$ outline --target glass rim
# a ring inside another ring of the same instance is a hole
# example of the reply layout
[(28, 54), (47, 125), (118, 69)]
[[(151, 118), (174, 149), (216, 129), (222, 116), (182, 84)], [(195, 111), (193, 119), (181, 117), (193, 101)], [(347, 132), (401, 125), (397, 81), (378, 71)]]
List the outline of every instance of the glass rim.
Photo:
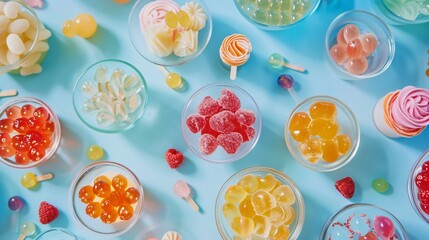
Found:
[[(386, 6), (383, 1), (384, 0), (377, 0), (375, 1), (371, 1), (379, 10), (387, 20), (389, 20), (392, 25), (397, 25), (410, 24), (414, 25), (417, 24), (423, 24), (429, 22), (429, 19), (409, 20), (402, 18), (398, 16), (394, 13), (388, 8)], [(418, 17), (420, 14), (417, 16)]]
[[(220, 164), (224, 164), (234, 162), (239, 160), (243, 158), (252, 151), (258, 142), (262, 129), (262, 119), (260, 111), (258, 106), (256, 102), (252, 96), (248, 92), (242, 88), (236, 85), (227, 83), (214, 83), (212, 84), (206, 85), (197, 90), (190, 96), (183, 109), (181, 119), (182, 135), (187, 145), (192, 152), (198, 157), (206, 161), (213, 163)], [(204, 92), (204, 91), (214, 87), (222, 87), (234, 89), (238, 90), (248, 96), (252, 105), (254, 105), (255, 110), (254, 114), (256, 119), (254, 123), (259, 122), (259, 124), (255, 127), (255, 135), (252, 140), (252, 143), (248, 147), (248, 149), (241, 154), (230, 154), (231, 158), (227, 160), (223, 159), (212, 159), (207, 155), (202, 154), (199, 150), (195, 149), (186, 135), (186, 113), (190, 106), (197, 96)]]
[[(358, 148), (360, 144), (360, 127), (356, 118), (352, 110), (345, 103), (338, 99), (330, 96), (324, 95), (317, 96), (313, 96), (306, 99), (297, 104), (290, 114), (286, 122), (284, 131), (286, 144), (289, 151), (293, 158), (308, 169), (320, 172), (326, 172), (338, 170), (347, 164), (353, 159), (357, 152)], [(351, 120), (350, 122), (353, 127), (352, 134), (354, 134), (356, 138), (355, 141), (352, 141), (353, 144), (347, 154), (342, 156), (343, 159), (340, 163), (339, 160), (332, 163), (327, 163), (325, 167), (321, 168), (321, 167), (303, 160), (301, 156), (296, 153), (293, 148), (293, 143), (291, 142), (289, 130), (289, 124), (293, 115), (304, 105), (310, 103), (315, 100), (328, 100), (338, 105), (347, 111), (343, 111), (349, 120)]]
[(42, 237), (44, 237), (44, 235), (51, 232), (58, 231), (64, 233), (68, 235), (74, 239), (76, 239), (76, 236), (72, 233), (67, 231), (66, 229), (58, 227), (55, 227), (50, 229), (40, 233), (40, 234), (36, 236), (34, 240), (38, 240)]
[[(78, 117), (85, 125), (91, 129), (99, 132), (111, 134), (114, 133), (119, 133), (124, 132), (134, 127), (139, 119), (141, 118), (143, 114), (146, 110), (148, 103), (148, 92), (149, 92), (146, 81), (144, 77), (140, 71), (133, 65), (123, 60), (110, 58), (111, 59), (103, 59), (96, 62), (87, 67), (84, 71), (77, 79), (73, 88), (72, 97), (73, 107), (75, 112)], [(144, 98), (140, 100), (142, 100), (142, 104), (144, 104), (141, 109), (135, 120), (126, 127), (121, 129), (114, 130), (110, 130), (99, 127), (96, 127), (88, 123), (84, 116), (81, 115), (78, 106), (76, 106), (75, 98), (78, 91), (78, 86), (81, 81), (86, 74), (94, 67), (105, 62), (115, 62), (126, 65), (135, 71), (140, 78), (142, 82), (142, 87), (144, 94)]]
[(429, 223), (429, 214), (425, 214), (421, 211), (423, 211), (420, 206), (420, 201), (418, 200), (418, 196), (416, 196), (416, 192), (418, 192), (418, 189), (415, 184), (414, 180), (416, 175), (418, 174), (417, 171), (425, 161), (429, 161), (429, 149), (427, 149), (415, 162), (412, 167), (409, 174), (407, 184), (407, 189), (409, 200), (414, 210), (419, 217), (426, 222)]

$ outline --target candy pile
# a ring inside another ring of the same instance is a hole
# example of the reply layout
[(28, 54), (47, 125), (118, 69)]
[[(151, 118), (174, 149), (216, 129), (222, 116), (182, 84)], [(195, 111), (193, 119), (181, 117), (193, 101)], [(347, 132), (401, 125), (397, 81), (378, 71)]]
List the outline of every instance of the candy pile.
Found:
[(253, 127), (252, 127), (256, 119), (252, 110), (241, 109), (241, 104), (240, 100), (235, 93), (228, 89), (222, 90), (220, 98), (217, 101), (210, 96), (206, 96), (199, 105), (197, 109), (198, 114), (193, 114), (187, 117), (186, 124), (189, 130), (193, 133), (197, 133), (201, 132), (201, 136), (199, 140), (201, 153), (205, 155), (210, 155), (216, 150), (219, 145), (229, 154), (233, 154), (237, 152), (241, 144), (252, 139), (256, 133)]
[(393, 13), (399, 17), (407, 20), (412, 21), (416, 20), (419, 16), (420, 15), (429, 15), (429, 2), (426, 0), (382, 0), (385, 6)]
[(268, 174), (263, 177), (249, 174), (244, 176), (238, 181), (237, 185), (233, 185), (228, 188), (224, 197), (226, 202), (223, 204), (222, 211), (223, 214), (230, 224), (231, 228), (237, 236), (233, 239), (246, 239), (251, 236), (253, 237), (268, 238), (272, 240), (287, 240), (290, 234), (289, 226), (294, 221), (295, 213), (293, 206), (296, 200), (294, 192), (289, 186), (284, 184), (271, 174)]
[(91, 81), (85, 81), (82, 86), (82, 91), (88, 98), (85, 99), (83, 107), (83, 111), (88, 112), (96, 112), (96, 120), (99, 125), (106, 127), (116, 123), (121, 124), (119, 123), (129, 124), (133, 122), (138, 115), (137, 109), (141, 106), (141, 99), (140, 92), (142, 88), (142, 81), (140, 77), (134, 74), (126, 74), (123, 69), (119, 69), (114, 70), (109, 79), (107, 76), (108, 68), (101, 66), (96, 69), (94, 77)]
[(316, 163), (321, 159), (328, 163), (336, 162), (340, 156), (346, 154), (349, 150), (351, 145), (351, 141), (348, 135), (340, 133), (340, 126), (337, 120), (337, 112), (335, 103), (324, 101), (316, 101), (309, 107), (309, 113), (303, 112), (297, 112), (291, 117), (288, 128), (291, 136), (295, 141), (299, 142), (299, 150), (304, 158), (311, 163)]
[(18, 73), (24, 76), (40, 73), (43, 70), (40, 64), (49, 48), (47, 41), (51, 34), (51, 32), (44, 27), (43, 24), (39, 23), (36, 16), (27, 11), (23, 11), (21, 4), (13, 1), (6, 2), (0, 1), (0, 66), (13, 65), (24, 58), (26, 59), (13, 68), (12, 73)]
[(128, 220), (133, 217), (136, 203), (140, 200), (140, 191), (134, 187), (126, 187), (129, 185), (126, 177), (120, 174), (118, 174), (110, 180), (107, 176), (101, 175), (96, 178), (93, 185), (86, 185), (79, 190), (79, 197), (82, 203), (88, 204), (86, 207), (86, 214), (92, 218), (96, 218), (100, 217), (101, 221), (106, 224), (116, 223), (118, 216), (120, 220)]
[(177, 3), (172, 0), (154, 0), (156, 1), (151, 1), (142, 8), (140, 14), (140, 27), (144, 34), (148, 48), (155, 55), (159, 57), (167, 57), (173, 53), (179, 57), (185, 57), (195, 54), (198, 48), (198, 34), (200, 30), (204, 28), (207, 17), (205, 11), (198, 3), (191, 1), (180, 7)]
[(314, 1), (312, 0), (257, 0), (259, 1), (251, 0), (235, 0), (238, 6), (245, 15), (258, 23), (270, 26), (286, 26), (298, 21), (304, 17), (308, 13), (312, 6)]
[(367, 58), (371, 55), (378, 46), (378, 42), (377, 38), (373, 34), (369, 33), (361, 35), (359, 29), (356, 25), (352, 24), (348, 24), (339, 30), (336, 39), (336, 44), (331, 47), (330, 51), (330, 55), (332, 59), (336, 64), (341, 65), (349, 72), (356, 75), (360, 75), (364, 73), (368, 68), (368, 62)]
[(418, 189), (418, 199), (420, 202), (420, 207), (424, 213), (428, 214), (429, 216), (429, 161), (427, 161), (423, 163), (421, 170), (422, 171), (416, 175), (415, 179), (415, 183)]
[(44, 157), (46, 152), (52, 145), (52, 138), (55, 128), (55, 123), (50, 120), (50, 115), (47, 109), (43, 107), (39, 107), (37, 108), (30, 104), (26, 104), (21, 107), (17, 105), (10, 106), (5, 112), (6, 118), (0, 119), (0, 157), (9, 159), (14, 157), (15, 163), (25, 165), (33, 161), (39, 161)]

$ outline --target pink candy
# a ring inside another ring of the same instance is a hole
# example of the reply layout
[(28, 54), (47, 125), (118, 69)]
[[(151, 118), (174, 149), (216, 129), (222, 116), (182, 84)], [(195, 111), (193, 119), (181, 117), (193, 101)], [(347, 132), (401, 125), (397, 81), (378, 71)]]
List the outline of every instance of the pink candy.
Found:
[(232, 154), (236, 153), (238, 149), (243, 142), (243, 138), (241, 134), (236, 132), (231, 132), (233, 133), (221, 134), (217, 137), (218, 144), (223, 147), (227, 153)]
[(199, 142), (200, 150), (204, 155), (208, 155), (212, 153), (217, 149), (218, 145), (217, 139), (213, 136), (209, 134), (204, 134), (200, 137)]
[(241, 107), (241, 103), (238, 97), (231, 91), (227, 89), (225, 89), (221, 91), (222, 94), (218, 101), (219, 105), (224, 109), (229, 110), (233, 112), (237, 111)]
[(221, 133), (228, 133), (232, 132), (235, 128), (235, 124), (236, 118), (233, 112), (226, 110), (221, 112), (220, 112), (212, 116), (209, 121), (210, 127), (214, 130)]
[(238, 122), (239, 123), (248, 126), (252, 126), (255, 122), (256, 119), (254, 114), (253, 111), (242, 109), (240, 109), (235, 112), (235, 116)]
[(392, 238), (394, 234), (395, 230), (395, 227), (393, 222), (390, 218), (383, 216), (377, 216), (374, 218), (373, 227), (373, 228), (376, 234), (382, 238), (384, 240), (388, 240)]
[(201, 115), (206, 116), (210, 116), (215, 114), (219, 112), (220, 108), (218, 101), (214, 100), (212, 97), (208, 96), (206, 96), (202, 101), (199, 106), (198, 105), (197, 112)]
[(189, 116), (186, 121), (186, 124), (192, 133), (197, 133), (203, 129), (205, 125), (205, 121), (204, 117), (201, 116), (197, 114), (193, 114)]

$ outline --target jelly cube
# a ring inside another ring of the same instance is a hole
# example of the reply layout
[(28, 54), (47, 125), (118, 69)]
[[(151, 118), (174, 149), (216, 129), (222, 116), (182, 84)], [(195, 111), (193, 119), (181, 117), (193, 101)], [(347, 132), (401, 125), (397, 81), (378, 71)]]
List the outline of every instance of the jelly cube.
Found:
[(239, 205), (239, 209), (242, 216), (252, 218), (256, 215), (255, 209), (249, 196), (248, 195)]
[(281, 203), (287, 205), (291, 205), (295, 203), (296, 198), (294, 193), (290, 186), (283, 185), (281, 186), (280, 186), (274, 190), (272, 195), (273, 195), (278, 203)]
[(239, 180), (238, 185), (242, 187), (246, 192), (251, 193), (252, 193), (258, 190), (259, 186), (258, 178), (256, 176), (249, 174), (244, 176)]
[(339, 158), (339, 155), (338, 144), (335, 138), (333, 139), (323, 139), (321, 140), (321, 144), (323, 152), (322, 159), (327, 162), (329, 163), (334, 162)]
[(235, 218), (240, 216), (240, 214), (239, 210), (236, 205), (228, 202), (224, 203), (222, 208), (222, 212), (225, 218), (230, 222)]

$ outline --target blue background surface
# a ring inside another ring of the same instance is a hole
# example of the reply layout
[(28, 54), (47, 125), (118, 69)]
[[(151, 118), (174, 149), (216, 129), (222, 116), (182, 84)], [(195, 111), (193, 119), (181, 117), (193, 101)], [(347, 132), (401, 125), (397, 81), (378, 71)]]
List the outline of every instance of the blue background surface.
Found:
[[(28, 77), (13, 75), (0, 75), (0, 89), (17, 89), (20, 96), (31, 96), (39, 98), (48, 103), (59, 116), (62, 126), (63, 138), (56, 156), (43, 165), (31, 170), (37, 173), (53, 172), (56, 176), (52, 181), (41, 184), (40, 188), (34, 191), (27, 190), (20, 185), (20, 176), (27, 171), (14, 169), (0, 164), (0, 239), (14, 239), (18, 236), (11, 224), (11, 212), (7, 207), (7, 201), (11, 195), (20, 195), (26, 199), (27, 205), (20, 214), (20, 222), (27, 220), (37, 223), (39, 232), (54, 227), (64, 227), (84, 239), (98, 239), (80, 228), (71, 215), (68, 193), (70, 181), (80, 169), (90, 163), (85, 154), (87, 147), (92, 144), (99, 144), (107, 150), (107, 159), (124, 164), (135, 172), (144, 186), (146, 199), (143, 215), (135, 227), (117, 239), (134, 239), (145, 228), (154, 224), (170, 224), (191, 233), (190, 239), (220, 239), (214, 219), (214, 205), (218, 191), (227, 178), (238, 171), (251, 166), (266, 166), (278, 169), (293, 179), (299, 187), (305, 199), (306, 213), (305, 224), (299, 239), (317, 239), (326, 219), (347, 204), (363, 202), (376, 204), (392, 212), (403, 224), (411, 239), (426, 239), (429, 234), (429, 226), (416, 215), (409, 202), (407, 194), (407, 179), (412, 165), (429, 146), (429, 129), (413, 139), (389, 139), (380, 134), (373, 125), (371, 112), (376, 101), (388, 92), (408, 85), (429, 88), (429, 80), (424, 73), (427, 67), (429, 43), (429, 24), (410, 26), (390, 26), (396, 41), (396, 54), (392, 64), (386, 72), (375, 78), (361, 81), (345, 81), (336, 76), (325, 59), (324, 46), (325, 33), (331, 21), (342, 12), (353, 9), (371, 9), (370, 0), (341, 0), (323, 1), (312, 17), (289, 30), (276, 32), (269, 32), (256, 28), (241, 16), (231, 0), (207, 1), (213, 20), (213, 34), (207, 49), (193, 62), (171, 69), (181, 74), (189, 84), (185, 92), (177, 92), (167, 88), (162, 74), (157, 67), (144, 60), (134, 49), (128, 37), (127, 22), (132, 5), (118, 5), (109, 0), (49, 0), (43, 10), (37, 10), (38, 15), (53, 34), (49, 41), (51, 48), (43, 64), (44, 71), (39, 75)], [(250, 38), (254, 50), (247, 64), (240, 68), (235, 83), (249, 92), (255, 99), (261, 109), (263, 126), (259, 142), (251, 153), (241, 160), (232, 164), (218, 165), (209, 163), (197, 158), (187, 147), (182, 137), (180, 121), (182, 108), (192, 93), (208, 83), (229, 82), (229, 73), (220, 64), (218, 49), (224, 37), (236, 32), (243, 33)], [(283, 53), (290, 62), (305, 66), (309, 71), (308, 75), (283, 70), (295, 77), (297, 94), (302, 99), (315, 95), (325, 94), (341, 99), (354, 111), (361, 128), (361, 144), (353, 161), (338, 171), (327, 173), (312, 172), (299, 164), (290, 156), (283, 138), (284, 124), (295, 104), (287, 92), (276, 85), (278, 73), (267, 68), (266, 59), (271, 52)], [(104, 58), (118, 58), (134, 64), (146, 78), (150, 93), (147, 111), (132, 130), (119, 134), (103, 134), (89, 129), (77, 118), (72, 105), (72, 90), (77, 77), (91, 64)], [(61, 27), (64, 20), (73, 18), (81, 12), (91, 13), (99, 23), (97, 35), (88, 40), (78, 38), (68, 39), (61, 34)], [(185, 179), (195, 191), (195, 201), (203, 208), (203, 213), (193, 212), (186, 202), (173, 195), (172, 186), (179, 179)], [(61, 213), (59, 218), (47, 227), (38, 223), (38, 205), (44, 199), (58, 207)], [(343, 199), (334, 187), (334, 181), (349, 175), (357, 182), (355, 196), (350, 200)], [(164, 152), (172, 146), (184, 152), (187, 161), (177, 171), (169, 169), (164, 160)], [(388, 180), (393, 188), (385, 195), (378, 194), (371, 187), (372, 179), (382, 177)], [(0, 99), (1, 105), (9, 99)]]

